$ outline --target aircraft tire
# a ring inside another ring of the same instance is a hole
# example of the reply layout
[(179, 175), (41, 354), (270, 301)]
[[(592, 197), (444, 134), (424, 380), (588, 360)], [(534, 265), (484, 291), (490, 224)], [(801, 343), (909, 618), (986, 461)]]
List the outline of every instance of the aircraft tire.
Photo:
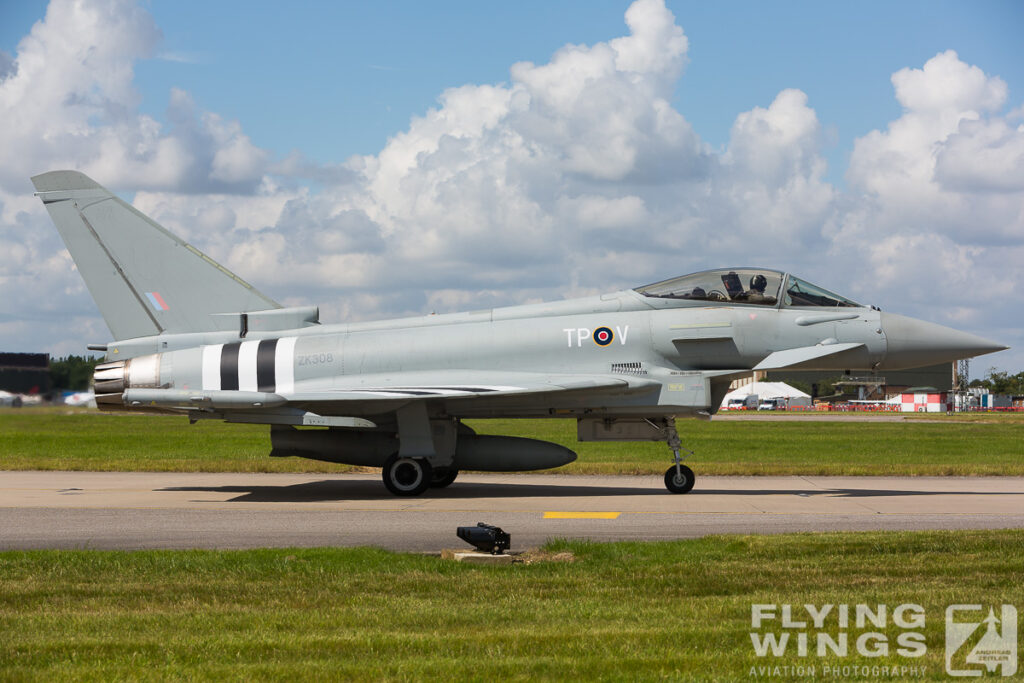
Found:
[(433, 470), (430, 486), (432, 488), (445, 488), (454, 482), (459, 474), (459, 470), (454, 467), (438, 467)]
[(383, 468), (382, 474), (385, 487), (393, 494), (397, 496), (416, 496), (422, 494), (431, 486), (432, 478), (432, 467), (427, 460), (419, 458), (399, 458), (396, 453), (388, 459)]
[(681, 465), (680, 469), (683, 476), (681, 482), (677, 475), (676, 468), (674, 465), (666, 471), (664, 479), (666, 487), (671, 493), (678, 494), (688, 493), (694, 487), (695, 481), (695, 476), (693, 471), (685, 465)]

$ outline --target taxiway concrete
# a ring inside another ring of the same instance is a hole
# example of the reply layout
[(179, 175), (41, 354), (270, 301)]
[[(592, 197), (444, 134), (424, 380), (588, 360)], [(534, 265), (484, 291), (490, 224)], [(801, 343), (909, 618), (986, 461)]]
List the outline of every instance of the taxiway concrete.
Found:
[(372, 545), (396, 550), (433, 551), (460, 546), (455, 527), (484, 521), (511, 532), (513, 550), (536, 546), (555, 536), (599, 540), (653, 540), (686, 538), (722, 533), (775, 533), (809, 531), (1024, 528), (1024, 477), (699, 477), (696, 489), (688, 495), (667, 494), (660, 477), (553, 475), (462, 475), (453, 486), (415, 498), (396, 498), (386, 492), (378, 476), (220, 473), (127, 473), (0, 471), (0, 549), (67, 548), (137, 549), (150, 548), (227, 548)]

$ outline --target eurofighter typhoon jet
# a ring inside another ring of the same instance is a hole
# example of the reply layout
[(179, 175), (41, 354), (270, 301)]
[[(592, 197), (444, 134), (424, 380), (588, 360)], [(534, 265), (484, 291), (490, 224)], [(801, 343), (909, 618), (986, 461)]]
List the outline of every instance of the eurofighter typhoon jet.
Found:
[(101, 410), (179, 413), (194, 422), (205, 419), (270, 425), (272, 456), (296, 456), (338, 463), (382, 468), (385, 487), (398, 496), (412, 496), (453, 483), (460, 470), (517, 471), (553, 468), (572, 462), (577, 455), (561, 445), (532, 439), (477, 434), (462, 421), (468, 418), (563, 418), (576, 420), (579, 441), (666, 441), (675, 459), (664, 475), (668, 491), (686, 494), (694, 485), (694, 472), (684, 464), (676, 417), (709, 418), (718, 408), (732, 380), (762, 369), (883, 370), (924, 366), (1003, 350), (1004, 346), (964, 332), (864, 306), (791, 274), (764, 268), (728, 268), (689, 274), (642, 287), (586, 298), (462, 313), (353, 324), (321, 325), (317, 307), (283, 307), (80, 172), (54, 171), (31, 178), (116, 341), (88, 346), (107, 354), (94, 373), (96, 400)]

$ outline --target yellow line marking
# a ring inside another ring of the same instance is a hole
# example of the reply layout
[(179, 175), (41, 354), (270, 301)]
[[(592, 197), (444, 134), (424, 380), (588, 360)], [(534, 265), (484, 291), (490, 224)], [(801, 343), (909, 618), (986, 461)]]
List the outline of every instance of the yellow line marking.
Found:
[(616, 519), (620, 516), (621, 512), (575, 512), (545, 511), (543, 519)]

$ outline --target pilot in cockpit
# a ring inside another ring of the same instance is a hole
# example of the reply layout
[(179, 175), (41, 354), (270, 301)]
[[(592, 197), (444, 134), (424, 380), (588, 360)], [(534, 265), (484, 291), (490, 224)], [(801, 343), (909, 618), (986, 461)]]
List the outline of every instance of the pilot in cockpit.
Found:
[(769, 304), (774, 304), (777, 299), (773, 296), (764, 294), (767, 286), (767, 278), (762, 274), (758, 274), (751, 277), (750, 284), (750, 288), (745, 294), (744, 298), (748, 303)]

